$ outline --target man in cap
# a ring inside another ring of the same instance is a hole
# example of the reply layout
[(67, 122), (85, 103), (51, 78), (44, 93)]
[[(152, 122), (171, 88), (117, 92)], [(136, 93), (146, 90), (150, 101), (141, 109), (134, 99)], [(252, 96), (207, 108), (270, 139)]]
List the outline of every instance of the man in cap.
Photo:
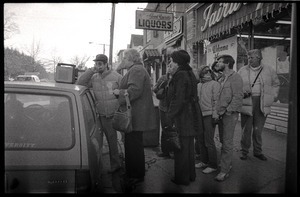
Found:
[(100, 115), (101, 127), (104, 132), (108, 142), (110, 158), (111, 172), (115, 172), (121, 168), (121, 162), (119, 156), (117, 141), (117, 132), (113, 129), (112, 124), (112, 119), (115, 111), (119, 108), (119, 103), (117, 97), (113, 94), (113, 90), (119, 88), (120, 83), (123, 76), (111, 69), (109, 69), (107, 56), (103, 54), (98, 54), (93, 61), (95, 62), (94, 67), (87, 69), (80, 77), (77, 82), (77, 84), (87, 86), (93, 90), (96, 101), (96, 109)]
[(253, 142), (253, 155), (261, 160), (266, 161), (267, 159), (262, 153), (262, 131), (268, 114), (270, 114), (271, 110), (270, 108), (273, 102), (276, 101), (278, 95), (280, 82), (276, 73), (275, 70), (268, 66), (261, 64), (262, 57), (261, 50), (257, 49), (253, 49), (248, 52), (248, 64), (241, 68), (238, 72), (241, 76), (243, 80), (243, 91), (244, 93), (243, 104), (241, 112), (242, 140), (241, 138), (241, 151), (242, 153), (240, 159), (245, 160), (247, 159), (249, 151), (251, 144), (251, 135)]

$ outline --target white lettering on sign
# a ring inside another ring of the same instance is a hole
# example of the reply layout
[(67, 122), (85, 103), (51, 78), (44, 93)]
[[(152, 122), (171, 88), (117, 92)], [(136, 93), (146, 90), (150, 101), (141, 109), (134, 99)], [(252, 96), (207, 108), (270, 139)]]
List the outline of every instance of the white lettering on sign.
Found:
[(35, 146), (35, 144), (33, 143), (5, 143), (5, 148), (34, 148)]
[[(241, 7), (242, 5), (246, 5), (248, 3), (221, 3), (219, 4), (219, 8), (214, 11), (213, 10), (215, 4), (213, 3), (206, 8), (203, 13), (203, 19), (205, 22), (203, 26), (201, 26), (201, 31), (203, 32), (209, 27), (211, 27), (215, 25), (220, 22), (223, 18), (226, 18), (231, 15), (238, 11)], [(263, 3), (258, 3), (256, 7), (256, 10), (261, 9), (263, 5)]]
[(136, 29), (158, 30), (167, 31), (173, 31), (173, 14), (171, 13), (167, 13), (151, 12), (136, 10)]

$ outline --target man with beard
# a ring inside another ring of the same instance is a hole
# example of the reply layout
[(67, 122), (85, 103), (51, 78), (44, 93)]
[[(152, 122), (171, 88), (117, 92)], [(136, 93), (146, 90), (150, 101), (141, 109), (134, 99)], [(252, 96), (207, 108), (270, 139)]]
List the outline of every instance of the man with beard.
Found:
[(241, 76), (233, 70), (233, 66), (235, 62), (232, 56), (228, 55), (222, 55), (217, 58), (217, 63), (214, 69), (218, 72), (222, 72), (224, 75), (217, 80), (221, 83), (221, 88), (219, 98), (217, 102), (217, 112), (221, 120), (219, 122), (219, 128), (220, 142), (222, 143), (220, 163), (220, 170), (219, 174), (214, 179), (218, 181), (223, 181), (227, 178), (232, 167), (233, 141), (235, 127), (238, 120), (238, 116), (242, 106), (243, 92), (243, 82)]

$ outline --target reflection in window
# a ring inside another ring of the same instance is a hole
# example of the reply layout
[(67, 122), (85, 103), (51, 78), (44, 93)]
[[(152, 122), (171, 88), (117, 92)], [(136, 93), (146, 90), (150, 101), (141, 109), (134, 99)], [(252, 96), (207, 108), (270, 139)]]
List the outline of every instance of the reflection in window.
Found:
[(69, 149), (73, 144), (74, 140), (72, 128), (74, 127), (73, 120), (71, 116), (70, 99), (65, 96), (51, 95), (43, 95), (19, 93), (5, 93), (4, 99), (5, 113), (5, 149)]

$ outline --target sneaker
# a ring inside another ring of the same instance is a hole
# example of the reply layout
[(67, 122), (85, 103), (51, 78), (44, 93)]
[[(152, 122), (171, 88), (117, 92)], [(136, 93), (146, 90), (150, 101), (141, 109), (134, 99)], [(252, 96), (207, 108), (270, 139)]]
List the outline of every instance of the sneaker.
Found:
[(261, 160), (264, 161), (268, 160), (267, 159), (263, 154), (255, 155), (254, 153), (254, 157), (256, 157)]
[(217, 169), (208, 167), (206, 168), (202, 171), (204, 174), (207, 174), (217, 171)]
[(198, 162), (200, 163), (195, 164), (195, 168), (204, 168), (208, 166), (209, 165), (202, 162)]
[(215, 180), (221, 182), (228, 178), (229, 177), (229, 173), (220, 172), (215, 178)]

